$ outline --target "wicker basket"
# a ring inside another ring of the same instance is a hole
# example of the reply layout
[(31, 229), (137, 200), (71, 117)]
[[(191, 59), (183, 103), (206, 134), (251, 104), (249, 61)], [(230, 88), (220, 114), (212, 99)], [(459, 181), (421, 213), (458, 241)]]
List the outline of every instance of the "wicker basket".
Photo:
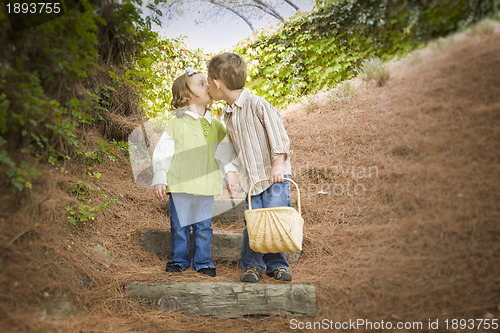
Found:
[(300, 194), (299, 189), (296, 183), (290, 179), (284, 178), (289, 181), (297, 187), (298, 201), (298, 211), (291, 207), (276, 207), (270, 208), (252, 209), (251, 202), (251, 195), (253, 187), (258, 183), (269, 180), (270, 179), (263, 179), (254, 183), (250, 188), (248, 194), (248, 210), (244, 211), (249, 239), (249, 246), (253, 251), (263, 253), (281, 253), (302, 251), (303, 227), (303, 218), (301, 217)]

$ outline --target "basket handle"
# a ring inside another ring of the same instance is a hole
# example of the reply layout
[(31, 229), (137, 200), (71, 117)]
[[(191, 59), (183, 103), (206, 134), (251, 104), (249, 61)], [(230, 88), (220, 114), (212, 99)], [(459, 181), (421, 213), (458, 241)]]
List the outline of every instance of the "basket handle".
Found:
[[(264, 181), (268, 181), (271, 179), (267, 178), (266, 179), (262, 179), (252, 184), (248, 192), (248, 205), (249, 205), (248, 209), (251, 210), (252, 210), (251, 199), (251, 194), (254, 186), (259, 183)], [(300, 191), (297, 184), (292, 180), (288, 178), (284, 178), (284, 180), (286, 180), (294, 184), (297, 190), (297, 202), (298, 212), (301, 216), (301, 210), (300, 195)]]

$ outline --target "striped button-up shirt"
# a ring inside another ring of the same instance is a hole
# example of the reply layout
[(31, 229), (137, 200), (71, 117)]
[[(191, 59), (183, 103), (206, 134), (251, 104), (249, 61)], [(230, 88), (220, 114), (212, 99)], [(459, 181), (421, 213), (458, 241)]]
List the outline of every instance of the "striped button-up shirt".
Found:
[[(283, 124), (281, 114), (263, 98), (253, 95), (245, 87), (232, 106), (228, 104), (224, 111), (224, 118), (227, 130), (227, 136), (234, 147), (239, 161), (239, 177), (242, 188), (247, 194), (251, 184), (265, 178), (269, 179), (273, 161), (281, 154), (286, 154), (284, 165), (284, 174), (291, 174), (290, 153), (290, 141)], [(252, 195), (259, 194), (268, 188), (272, 184), (269, 182), (262, 182), (254, 186)]]

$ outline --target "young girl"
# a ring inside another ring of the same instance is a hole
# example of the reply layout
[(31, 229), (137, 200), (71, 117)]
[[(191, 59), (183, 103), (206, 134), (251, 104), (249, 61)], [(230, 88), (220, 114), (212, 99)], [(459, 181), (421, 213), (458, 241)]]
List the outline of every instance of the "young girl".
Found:
[(213, 231), (211, 223), (214, 195), (222, 193), (222, 179), (220, 170), (215, 158), (216, 151), (220, 163), (228, 170), (235, 170), (228, 161), (220, 161), (226, 156), (231, 156), (231, 152), (224, 152), (230, 145), (219, 145), (226, 133), (224, 126), (217, 119), (212, 119), (208, 106), (213, 100), (208, 92), (207, 76), (189, 67), (185, 73), (175, 80), (172, 87), (173, 98), (171, 104), (175, 117), (169, 122), (154, 151), (153, 158), (153, 179), (154, 193), (159, 200), (163, 199), (166, 193), (170, 193), (171, 246), (174, 258), (166, 264), (166, 272), (182, 272), (191, 266), (190, 245), (190, 230), (192, 225), (194, 239), (193, 260), (193, 267), (196, 271), (209, 276), (215, 276), (216, 272), (211, 259), (211, 240)]

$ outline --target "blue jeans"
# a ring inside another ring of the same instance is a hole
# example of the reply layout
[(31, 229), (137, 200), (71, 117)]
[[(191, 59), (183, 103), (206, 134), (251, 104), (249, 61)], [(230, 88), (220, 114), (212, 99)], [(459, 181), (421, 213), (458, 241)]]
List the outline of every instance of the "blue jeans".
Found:
[[(245, 269), (250, 266), (256, 266), (262, 271), (272, 272), (278, 268), (283, 268), (289, 271), (289, 265), (283, 253), (269, 253), (265, 254), (253, 251), (249, 245), (249, 239), (245, 220), (245, 227), (243, 231), (243, 244), (241, 252), (241, 268)], [(277, 207), (284, 206), (291, 206), (290, 187), (291, 182), (286, 181), (278, 183), (274, 183), (262, 193), (251, 196), (252, 204), (252, 209)], [(246, 211), (248, 208), (248, 195), (245, 209)], [(290, 175), (285, 175), (286, 178), (291, 178)]]
[[(200, 196), (183, 193), (174, 193), (170, 195), (170, 214), (172, 238), (171, 241), (171, 249), (173, 253), (173, 259), (165, 265), (167, 266), (179, 265), (184, 271), (191, 266), (190, 245), (190, 232), (192, 223), (193, 235), (193, 268), (197, 271), (203, 268), (214, 268), (211, 258), (211, 242), (213, 231), (211, 224), (211, 220), (214, 198), (213, 196)], [(187, 221), (180, 221), (179, 216), (190, 219)], [(203, 216), (206, 218), (198, 223), (198, 216)]]

